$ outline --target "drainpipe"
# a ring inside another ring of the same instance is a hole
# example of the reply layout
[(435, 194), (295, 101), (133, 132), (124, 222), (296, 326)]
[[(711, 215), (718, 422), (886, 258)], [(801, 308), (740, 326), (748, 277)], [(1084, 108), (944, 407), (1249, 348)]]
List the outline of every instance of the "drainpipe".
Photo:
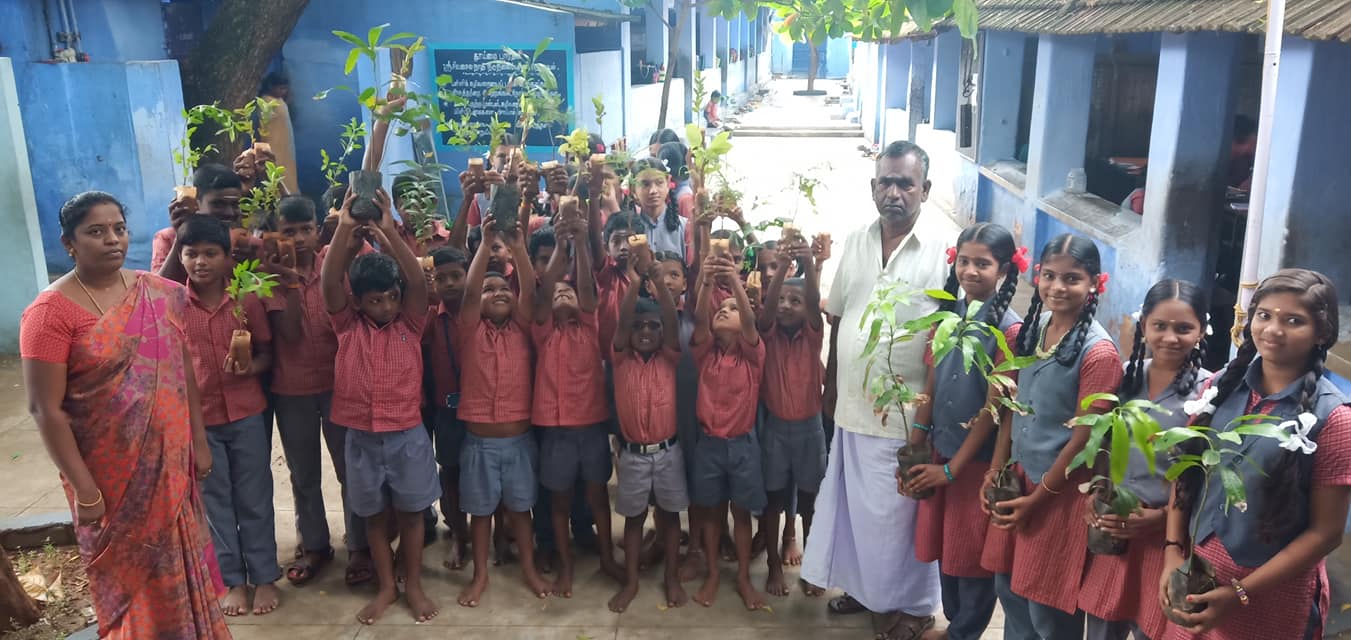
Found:
[(60, 0), (66, 3), (67, 9), (70, 16), (73, 47), (78, 55), (82, 52), (81, 37), (75, 12), (74, 0)]
[(62, 28), (62, 32), (58, 34), (58, 42), (65, 48), (70, 46), (71, 38), (71, 29), (66, 6), (63, 0), (56, 0), (57, 7), (60, 14)]
[(1247, 311), (1258, 283), (1258, 264), (1261, 253), (1262, 232), (1271, 144), (1283, 34), (1285, 0), (1269, 0), (1264, 53), (1260, 113), (1248, 212), (1245, 229), (1238, 295), (1234, 310), (1234, 323), (1230, 334), (1235, 347), (1242, 344), (1242, 331), (1246, 321)]

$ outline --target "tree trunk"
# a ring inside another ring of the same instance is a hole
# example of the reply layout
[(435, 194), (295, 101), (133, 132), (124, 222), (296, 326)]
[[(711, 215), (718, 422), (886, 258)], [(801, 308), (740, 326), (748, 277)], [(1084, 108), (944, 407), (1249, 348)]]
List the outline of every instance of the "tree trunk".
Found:
[(692, 0), (681, 0), (676, 3), (677, 9), (677, 19), (674, 25), (668, 28), (667, 71), (663, 79), (662, 97), (657, 128), (659, 130), (666, 128), (666, 123), (672, 78), (676, 73), (679, 61), (679, 48), (680, 38), (686, 25), (692, 4)]
[(809, 61), (808, 80), (807, 91), (815, 91), (814, 83), (818, 72), (819, 58), (818, 50), (815, 44), (808, 40), (809, 50)]
[[(248, 0), (222, 0), (216, 16), (206, 30), (199, 45), (184, 62), (182, 69), (184, 106), (220, 102), (226, 108), (238, 108), (255, 96), (266, 69), (292, 31), (309, 0), (270, 0), (263, 2)], [(237, 153), (239, 144), (229, 145), (226, 139), (217, 142), (220, 157), (228, 163)]]
[(0, 548), (0, 631), (10, 631), (30, 625), (38, 621), (40, 614), (35, 603), (27, 594), (19, 582), (6, 553)]

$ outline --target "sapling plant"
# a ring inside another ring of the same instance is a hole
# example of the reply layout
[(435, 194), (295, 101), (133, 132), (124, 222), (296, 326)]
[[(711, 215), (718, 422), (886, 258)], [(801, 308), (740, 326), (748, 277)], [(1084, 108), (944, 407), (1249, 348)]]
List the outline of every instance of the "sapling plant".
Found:
[(270, 298), (278, 280), (275, 274), (261, 272), (258, 259), (239, 261), (234, 267), (232, 277), (226, 288), (226, 292), (232, 301), (231, 312), (237, 323), (239, 328), (233, 331), (228, 353), (230, 358), (237, 364), (245, 367), (252, 361), (251, 338), (244, 301), (249, 295), (255, 295), (261, 298)]
[(1012, 514), (1012, 508), (995, 506), (999, 503), (1013, 500), (1022, 496), (1022, 490), (1017, 476), (1013, 468), (1017, 461), (1011, 458), (998, 469), (990, 486), (984, 488), (983, 495), (987, 510), (991, 513), (1003, 516), (1008, 516)]
[(365, 124), (354, 117), (344, 127), (340, 137), (340, 152), (336, 159), (332, 158), (325, 149), (320, 149), (321, 159), (321, 169), (330, 187), (342, 185), (348, 171), (346, 163), (350, 155), (361, 148), (367, 132)]
[(285, 167), (269, 161), (265, 165), (265, 176), (258, 186), (240, 199), (241, 224), (247, 230), (269, 230), (275, 227), (275, 213), (281, 197), (282, 182), (285, 174)]
[(487, 62), (488, 67), (509, 72), (506, 84), (493, 87), (488, 90), (489, 94), (501, 92), (517, 97), (520, 115), (518, 122), (520, 135), (522, 159), (528, 159), (526, 143), (530, 130), (537, 125), (547, 127), (568, 122), (567, 114), (561, 110), (562, 100), (555, 75), (548, 65), (540, 62), (541, 57), (552, 43), (553, 38), (545, 38), (539, 42), (532, 54), (507, 47), (502, 48), (504, 58)]
[(433, 163), (421, 164), (406, 160), (395, 164), (408, 166), (409, 170), (402, 174), (412, 178), (393, 195), (397, 202), (400, 215), (406, 228), (413, 233), (417, 241), (425, 242), (433, 238), (437, 218), (439, 197), (436, 188), (440, 181), (441, 172), (449, 169), (447, 165)]
[(603, 130), (603, 121), (606, 114), (604, 101), (602, 95), (592, 96), (592, 101), (596, 124), (599, 129)]

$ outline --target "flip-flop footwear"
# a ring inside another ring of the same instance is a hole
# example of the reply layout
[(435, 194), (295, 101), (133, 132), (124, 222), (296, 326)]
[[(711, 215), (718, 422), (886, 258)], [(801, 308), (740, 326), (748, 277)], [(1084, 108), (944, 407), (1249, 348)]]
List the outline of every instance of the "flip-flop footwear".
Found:
[(851, 596), (845, 594), (831, 599), (828, 603), (828, 610), (832, 613), (840, 615), (851, 615), (865, 612), (868, 610), (864, 606)]
[(331, 547), (318, 553), (318, 559), (311, 563), (303, 552), (286, 570), (286, 576), (291, 585), (302, 586), (315, 578), (323, 568), (331, 562), (335, 554), (335, 550)]

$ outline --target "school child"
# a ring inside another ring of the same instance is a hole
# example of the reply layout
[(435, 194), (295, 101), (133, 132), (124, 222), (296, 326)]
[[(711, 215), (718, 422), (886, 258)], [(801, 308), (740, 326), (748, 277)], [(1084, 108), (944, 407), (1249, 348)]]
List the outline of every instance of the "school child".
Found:
[[(990, 389), (979, 371), (964, 372), (962, 355), (955, 349), (935, 367), (931, 364), (924, 394), (929, 400), (917, 409), (910, 442), (918, 445), (930, 440), (936, 459), (934, 464), (916, 466), (908, 478), (897, 478), (902, 494), (934, 489), (932, 496), (920, 501), (916, 518), (915, 555), (922, 562), (939, 562), (944, 614), (950, 623), (945, 633), (952, 640), (979, 639), (991, 619), (996, 602), (993, 574), (979, 566), (989, 518), (981, 511), (980, 487), (984, 470), (988, 468), (995, 444), (995, 417), (983, 410)], [(1027, 268), (1026, 249), (1018, 249), (1010, 231), (996, 224), (982, 223), (965, 228), (948, 254), (951, 267), (944, 289), (958, 300), (941, 304), (939, 308), (965, 317), (971, 304), (981, 303), (980, 319), (1006, 334), (1010, 343), (1016, 339), (1021, 318), (1007, 308), (1016, 292), (1018, 278)], [(1002, 360), (994, 338), (982, 337), (982, 345), (995, 361)]]
[[(1012, 516), (992, 515), (993, 525), (1012, 534), (1012, 558), (995, 558), (986, 568), (995, 571), (995, 591), (1006, 617), (1006, 632), (1012, 637), (1036, 637), (1053, 640), (1083, 637), (1083, 618), (1078, 609), (1079, 579), (1065, 576), (1082, 576), (1086, 555), (1086, 528), (1082, 524), (1083, 497), (1076, 487), (1090, 475), (1084, 469), (1066, 477), (1065, 468), (1090, 437), (1087, 426), (1066, 427), (1066, 423), (1081, 412), (1080, 401), (1090, 394), (1115, 392), (1123, 374), (1115, 344), (1093, 317), (1107, 281), (1095, 243), (1081, 237), (1063, 233), (1049, 241), (1040, 254), (1032, 303), (1015, 342), (1017, 355), (1038, 355), (1041, 359), (1019, 372), (1017, 398), (1032, 407), (1028, 415), (1013, 415), (1008, 429), (1001, 428), (999, 444), (984, 482), (989, 484), (1011, 455), (1024, 482), (1026, 495), (995, 505), (1012, 510)], [(1109, 409), (1102, 403), (1091, 408), (1097, 413)]]
[[(603, 252), (605, 259), (595, 266), (595, 278), (598, 294), (598, 320), (600, 345), (611, 344), (616, 331), (620, 304), (630, 285), (626, 271), (630, 252), (628, 239), (640, 225), (636, 213), (624, 211), (611, 215), (604, 224), (603, 237), (598, 224), (599, 214), (597, 205), (593, 200), (588, 225), (590, 230), (592, 251)], [(611, 355), (607, 349), (604, 355), (607, 363)]]
[[(637, 285), (626, 292), (621, 309), (619, 326), (613, 343), (616, 392), (615, 400), (622, 440), (618, 461), (618, 493), (615, 510), (625, 518), (624, 541), (626, 575), (623, 588), (608, 602), (611, 612), (623, 613), (637, 594), (643, 532), (650, 500), (656, 502), (655, 521), (664, 564), (665, 604), (669, 607), (680, 607), (688, 600), (678, 575), (679, 554), (680, 512), (689, 508), (686, 472), (681, 440), (677, 432), (677, 364), (681, 356), (676, 308), (667, 282), (663, 284), (658, 264), (644, 248), (630, 274)], [(640, 290), (649, 291), (657, 302), (639, 296)], [(683, 270), (683, 262), (673, 254), (663, 254), (674, 257)]]
[[(280, 594), (274, 583), (281, 577), (275, 537), (271, 459), (271, 434), (262, 417), (267, 401), (258, 377), (272, 366), (271, 336), (263, 304), (253, 295), (235, 301), (226, 291), (232, 268), (229, 231), (223, 222), (211, 216), (193, 216), (186, 220), (177, 243), (181, 245), (180, 261), (188, 271), (188, 302), (184, 314), (185, 331), (201, 398), (201, 411), (214, 466), (201, 487), (220, 572), (229, 591), (220, 602), (223, 612), (231, 617), (248, 613), (248, 585), (255, 587), (253, 613), (260, 616), (278, 607)], [(240, 362), (231, 355), (232, 333), (245, 328), (251, 332), (251, 356)]]
[(458, 336), (458, 315), (463, 298), (469, 259), (463, 251), (450, 247), (441, 247), (431, 251), (434, 267), (434, 294), (437, 301), (429, 330), (425, 332), (424, 361), (432, 376), (433, 440), (441, 487), (441, 511), (451, 533), (445, 567), (454, 570), (462, 570), (466, 562), (469, 537), (467, 521), (459, 505), (459, 458), (465, 436), (465, 427), (457, 415), (460, 396), (460, 370)]
[[(462, 392), (458, 413), (467, 430), (460, 459), (461, 508), (470, 515), (474, 569), (473, 581), (458, 596), (460, 606), (476, 607), (488, 582), (487, 566), (492, 514), (503, 507), (519, 548), (524, 580), (528, 588), (541, 599), (548, 596), (551, 587), (537, 573), (531, 539), (531, 508), (536, 499), (538, 451), (530, 430), (532, 390), (531, 349), (529, 331), (536, 287), (525, 286), (515, 295), (503, 273), (488, 271), (490, 238), (500, 239), (516, 255), (527, 255), (521, 228), (498, 230), (491, 214), (484, 221), (485, 238), (471, 262), (465, 285), (466, 292), (458, 318)], [(536, 278), (529, 260), (520, 260), (516, 266), (522, 282), (533, 283)]]
[[(700, 518), (708, 574), (695, 600), (705, 606), (713, 605), (719, 582), (716, 550), (729, 501), (734, 522), (735, 551), (738, 565), (736, 587), (748, 611), (764, 607), (763, 598), (750, 582), (749, 567), (751, 556), (751, 512), (760, 512), (767, 506), (758, 444), (754, 433), (755, 413), (763, 372), (765, 351), (735, 262), (723, 256), (709, 256), (700, 272), (704, 282), (696, 307), (696, 321), (692, 343), (699, 369), (698, 418), (703, 430), (696, 442), (691, 498), (702, 514)], [(731, 289), (733, 297), (723, 302), (714, 314), (712, 307), (713, 289), (720, 284)]]
[(785, 596), (790, 592), (782, 574), (784, 564), (779, 545), (779, 518), (789, 503), (792, 488), (796, 487), (798, 498), (797, 504), (804, 521), (804, 538), (810, 532), (815, 496), (826, 469), (825, 437), (821, 425), (821, 394), (824, 372), (820, 357), (823, 345), (824, 323), (819, 310), (819, 285), (815, 269), (805, 268), (806, 278), (787, 278), (798, 262), (810, 262), (809, 249), (805, 243), (778, 244), (773, 280), (769, 281), (762, 314), (758, 318), (757, 325), (765, 347), (764, 377), (761, 397), (766, 408), (765, 421), (759, 432), (767, 503), (760, 526), (765, 542), (768, 575), (765, 590), (772, 595)]
[(1186, 627), (1169, 623), (1164, 639), (1199, 637), (1208, 640), (1244, 640), (1279, 637), (1321, 639), (1326, 621), (1328, 586), (1323, 568), (1324, 557), (1339, 545), (1348, 509), (1351, 481), (1351, 412), (1345, 405), (1346, 400), (1326, 375), (1325, 359), (1339, 336), (1338, 303), (1335, 287), (1325, 275), (1305, 269), (1283, 269), (1263, 280), (1253, 296), (1238, 353), (1200, 398), (1207, 403), (1191, 424), (1223, 430), (1239, 415), (1257, 413), (1277, 416), (1288, 436), (1284, 439), (1244, 437), (1242, 459), (1226, 455), (1222, 463), (1241, 477), (1246, 490), (1246, 509), (1224, 507), (1222, 474), (1212, 474), (1205, 488), (1198, 468), (1183, 474), (1175, 484), (1167, 518), (1165, 560), (1158, 589), (1161, 607), (1169, 601), (1168, 575), (1182, 563), (1190, 521), (1199, 520), (1195, 551), (1214, 566), (1218, 587), (1204, 594), (1186, 597), (1188, 601), (1208, 605), (1200, 614), (1182, 614)]
[[(193, 174), (193, 185), (197, 192), (197, 213), (208, 215), (231, 227), (239, 227), (241, 216), (239, 205), (243, 192), (242, 184), (237, 176), (228, 168), (218, 164), (207, 164), (199, 167)], [(162, 276), (177, 282), (186, 282), (189, 277), (180, 260), (182, 245), (177, 237), (176, 228), (161, 230), (164, 238), (158, 241), (162, 244), (166, 240), (171, 244), (157, 272)], [(231, 258), (240, 259), (251, 254), (251, 249), (246, 246), (233, 246), (230, 252)], [(180, 213), (179, 224), (192, 216)]]
[(535, 273), (543, 274), (547, 271), (558, 244), (555, 227), (551, 224), (544, 226), (529, 235), (528, 251)]
[[(509, 171), (509, 166), (518, 152), (520, 145), (519, 138), (513, 133), (505, 133), (497, 146), (491, 150), (491, 155), (488, 159), (489, 168), (485, 173), (492, 172), (504, 177)], [(480, 227), (491, 203), (489, 190), (485, 190), (475, 193), (473, 198), (469, 200), (466, 219), (468, 224), (471, 228)], [(472, 246), (470, 253), (474, 253)]]
[[(535, 306), (532, 333), (537, 356), (531, 422), (539, 429), (540, 483), (551, 495), (552, 528), (561, 565), (552, 593), (570, 599), (573, 576), (573, 555), (568, 533), (575, 486), (579, 479), (585, 483), (585, 497), (595, 521), (602, 570), (619, 580), (624, 575), (614, 558), (607, 483), (612, 473), (608, 427), (609, 410), (605, 396), (605, 383), (596, 322), (596, 297), (585, 222), (560, 222), (557, 232), (558, 245), (540, 279), (540, 299)], [(571, 284), (563, 279), (569, 269), (569, 253), (575, 263), (576, 280)]]
[(688, 261), (686, 219), (681, 217), (675, 194), (671, 186), (671, 171), (659, 158), (649, 158), (638, 161), (634, 169), (636, 176), (636, 204), (638, 211), (636, 232), (645, 234), (653, 251), (669, 251), (680, 255)]
[[(407, 381), (422, 379), (421, 338), (428, 314), (427, 293), (422, 271), (411, 249), (399, 238), (388, 194), (381, 189), (374, 200), (382, 214), (378, 222), (357, 223), (350, 215), (355, 193), (346, 196), (329, 255), (323, 262), (321, 277), (325, 304), (338, 339), (331, 421), (346, 428), (347, 496), (354, 515), (364, 519), (379, 590), (375, 598), (357, 613), (358, 622), (372, 625), (398, 597), (391, 541), (391, 520), (397, 526), (405, 594), (414, 619), (421, 622), (437, 616), (438, 606), (427, 597), (420, 580), (424, 533), (423, 512), (441, 496), (432, 444), (420, 412), (422, 386)], [(354, 235), (360, 227), (375, 240), (382, 252), (355, 257)]]
[[(271, 390), (278, 431), (290, 474), (300, 544), (296, 560), (285, 570), (288, 581), (297, 586), (310, 582), (330, 563), (334, 555), (322, 491), (322, 453), (325, 443), (340, 484), (346, 483), (346, 467), (344, 458), (345, 430), (328, 419), (332, 396), (337, 339), (323, 301), (320, 280), (322, 260), (316, 255), (318, 234), (317, 217), (312, 200), (300, 195), (283, 197), (278, 207), (278, 232), (294, 244), (294, 261), (277, 254), (266, 256), (264, 268), (277, 275), (280, 284), (264, 302), (273, 339), (274, 357)], [(344, 493), (343, 504), (350, 574), (348, 578), (371, 578), (363, 524), (354, 520)]]
[[(1162, 476), (1169, 462), (1166, 454), (1160, 455), (1155, 472), (1151, 474), (1143, 454), (1132, 450), (1125, 481), (1120, 485), (1141, 499), (1141, 506), (1126, 519), (1112, 514), (1097, 516), (1090, 507), (1084, 508), (1084, 521), (1111, 536), (1129, 541), (1124, 555), (1089, 554), (1078, 605), (1086, 612), (1086, 630), (1089, 640), (1123, 640), (1132, 632), (1138, 637), (1162, 639), (1166, 623), (1158, 601), (1158, 579), (1164, 563), (1164, 532), (1170, 484)], [(1157, 283), (1147, 292), (1137, 320), (1132, 351), (1118, 395), (1122, 403), (1138, 398), (1152, 401), (1171, 413), (1148, 411), (1165, 428), (1182, 425), (1188, 421), (1183, 405), (1197, 396), (1210, 374), (1200, 366), (1205, 350), (1206, 299), (1201, 290), (1190, 282), (1167, 279)]]

